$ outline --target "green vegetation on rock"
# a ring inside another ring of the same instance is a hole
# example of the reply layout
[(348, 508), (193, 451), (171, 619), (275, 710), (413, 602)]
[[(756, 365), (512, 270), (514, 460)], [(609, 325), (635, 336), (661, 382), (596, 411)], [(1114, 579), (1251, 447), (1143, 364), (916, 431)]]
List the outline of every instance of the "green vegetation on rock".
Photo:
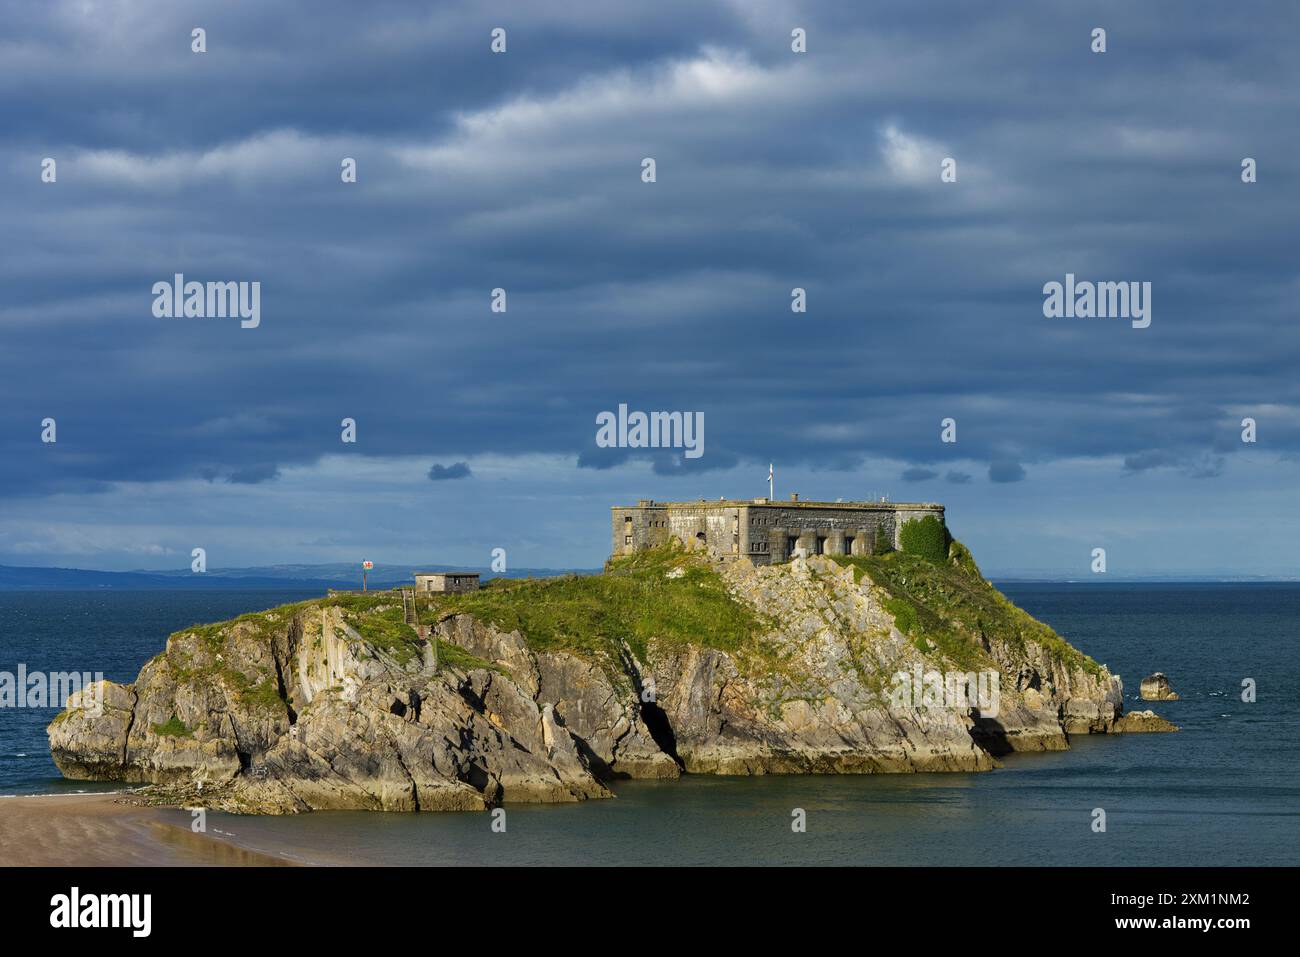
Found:
[(226, 621), (207, 624), (195, 624), (173, 634), (172, 638), (187, 634), (193, 634), (204, 640), (210, 651), (220, 651), (231, 632), (236, 626), (244, 626), (257, 639), (268, 639), (298, 612), (312, 602), (304, 601), (280, 606), (264, 611), (248, 613)]
[(939, 565), (947, 560), (949, 539), (946, 527), (936, 516), (928, 515), (920, 519), (905, 522), (899, 529), (899, 539), (902, 552), (926, 559)]
[(649, 660), (651, 640), (667, 646), (701, 645), (745, 657), (746, 653), (761, 653), (758, 638), (766, 628), (753, 611), (729, 594), (719, 574), (698, 556), (671, 545), (612, 560), (604, 574), (537, 579), (493, 579), (476, 592), (419, 597), (428, 605), (422, 609), (422, 619), (430, 624), (452, 613), (469, 613), (504, 630), (519, 630), (533, 651), (568, 651), (601, 663), (616, 664), (623, 658), (625, 644), (641, 662)]
[(867, 576), (871, 583), (885, 592), (882, 604), (895, 619), (898, 629), (924, 651), (934, 648), (963, 669), (979, 668), (989, 661), (985, 642), (998, 640), (1014, 650), (1026, 650), (1027, 642), (1037, 642), (1057, 661), (1096, 676), (1102, 670), (1095, 661), (1072, 647), (1049, 627), (1017, 607), (981, 576), (967, 548), (952, 540), (946, 562), (937, 562), (905, 551), (867, 557), (830, 556), (840, 565), (852, 567), (856, 582)]
[(438, 664), (440, 668), (450, 668), (462, 671), (468, 671), (478, 669), (488, 669), (510, 677), (510, 670), (487, 661), (474, 655), (455, 644), (445, 641), (439, 641), (437, 647)]
[[(768, 620), (732, 593), (714, 563), (676, 543), (611, 560), (603, 574), (536, 579), (491, 579), (475, 592), (419, 595), (421, 624), (432, 625), (453, 614), (465, 613), (504, 631), (519, 631), (532, 652), (569, 652), (599, 664), (620, 687), (627, 681), (627, 652), (649, 666), (657, 655), (694, 646), (727, 652), (744, 673), (789, 676), (791, 650), (781, 651), (765, 637), (782, 625)], [(901, 550), (866, 556), (827, 556), (882, 591), (881, 601), (902, 634), (924, 654), (937, 654), (966, 671), (990, 666), (992, 641), (1016, 653), (1035, 641), (1060, 663), (1098, 675), (1101, 667), (1006, 599), (984, 579), (965, 545), (949, 539), (940, 521), (929, 517), (905, 524), (900, 531)], [(180, 681), (218, 681), (243, 704), (275, 711), (285, 707), (275, 674), (231, 667), (228, 642), (238, 628), (243, 639), (271, 642), (304, 611), (336, 607), (362, 640), (403, 667), (417, 663), (426, 651), (405, 618), (400, 594), (390, 591), (341, 593), (178, 632), (169, 643), (168, 664)], [(439, 666), (464, 671), (481, 668), (503, 669), (443, 640), (437, 646)], [(841, 629), (852, 648), (868, 649), (871, 643), (831, 614), (827, 624)], [(865, 687), (877, 684), (868, 661), (854, 663)]]
[(153, 729), (154, 733), (159, 736), (170, 737), (192, 737), (193, 731), (182, 722), (173, 714), (168, 721), (162, 724), (154, 724)]
[[(352, 607), (339, 603), (345, 610), (345, 620), (367, 641), (402, 665), (406, 665), (421, 656), (421, 650), (416, 633), (404, 620), (400, 596), (389, 593), (385, 596), (387, 604), (376, 602), (366, 611), (359, 610), (360, 602), (351, 603)], [(368, 594), (359, 597), (368, 598)], [(331, 600), (340, 596), (332, 596)]]
[[(337, 607), (343, 609), (347, 623), (367, 641), (405, 667), (423, 655), (423, 648), (411, 626), (405, 622), (401, 596), (393, 590), (387, 592), (336, 594), (319, 603), (324, 607)], [(485, 668), (505, 673), (503, 669), (447, 642), (439, 642), (437, 651), (439, 666), (465, 670)], [(427, 606), (434, 596), (420, 595), (420, 603)], [(431, 623), (428, 613), (421, 616), (424, 623)]]
[(284, 711), (285, 703), (280, 696), (278, 684), (273, 676), (266, 675), (256, 682), (250, 682), (242, 673), (228, 668), (225, 673), (235, 686), (235, 692), (241, 702), (250, 706), (275, 711)]

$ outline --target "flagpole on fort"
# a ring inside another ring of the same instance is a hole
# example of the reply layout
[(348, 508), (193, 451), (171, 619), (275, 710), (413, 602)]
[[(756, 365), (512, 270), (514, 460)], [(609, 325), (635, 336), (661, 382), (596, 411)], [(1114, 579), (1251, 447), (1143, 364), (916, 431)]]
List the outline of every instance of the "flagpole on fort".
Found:
[(771, 462), (769, 465), (769, 501), (775, 501), (774, 492), (774, 467)]

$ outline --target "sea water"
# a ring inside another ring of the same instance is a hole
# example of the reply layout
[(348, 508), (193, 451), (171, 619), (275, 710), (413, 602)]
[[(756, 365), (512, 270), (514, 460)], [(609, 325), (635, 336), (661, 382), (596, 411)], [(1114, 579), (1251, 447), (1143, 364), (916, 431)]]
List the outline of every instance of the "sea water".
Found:
[[(504, 820), (481, 813), (384, 814), (364, 812), (324, 812), (288, 817), (241, 817), (208, 812), (209, 833), (291, 859), (329, 863), (486, 865), (521, 864), (1245, 865), (1300, 864), (1300, 748), (1296, 702), (1300, 679), (1300, 584), (1000, 584), (1011, 599), (1124, 678), (1127, 708), (1151, 707), (1183, 728), (1177, 733), (1074, 737), (1068, 752), (1013, 755), (989, 773), (856, 776), (684, 777), (678, 781), (615, 783), (616, 799), (569, 805), (506, 805)], [(129, 681), (174, 630), (313, 595), (264, 592), (0, 592), (0, 669), (97, 670), (114, 680)], [(97, 787), (60, 779), (50, 759), (44, 729), (54, 710), (22, 709), (0, 712), (0, 793), (53, 793)], [(1141, 676), (1164, 670), (1183, 700), (1146, 704), (1135, 698)], [(1241, 700), (1244, 680), (1255, 682), (1256, 701)], [(1106, 830), (1095, 830), (1096, 809), (1105, 811)], [(188, 811), (167, 812), (188, 828)], [(807, 831), (791, 828), (802, 810)]]

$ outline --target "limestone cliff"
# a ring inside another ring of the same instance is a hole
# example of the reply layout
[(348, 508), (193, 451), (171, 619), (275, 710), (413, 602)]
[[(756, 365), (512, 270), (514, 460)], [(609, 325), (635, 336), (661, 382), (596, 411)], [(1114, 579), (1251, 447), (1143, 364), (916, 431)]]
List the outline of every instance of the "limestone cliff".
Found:
[[(424, 642), (406, 622), (396, 593), (338, 595), (177, 632), (130, 686), (105, 683), (90, 709), (74, 699), (48, 728), (54, 761), (68, 778), (152, 783), (163, 799), (194, 800), (233, 810), (278, 813), (330, 808), (398, 810), (480, 809), (506, 801), (558, 802), (610, 796), (606, 783), (618, 777), (673, 778), (680, 774), (842, 773), (988, 770), (1009, 750), (1065, 750), (1070, 733), (1173, 729), (1162, 718), (1122, 715), (1121, 681), (1010, 603), (982, 578), (967, 552), (954, 542), (946, 564), (899, 553), (870, 558), (818, 557), (758, 568), (668, 547), (618, 561), (599, 576), (491, 583), (479, 592), (430, 598), (420, 612), (433, 640)], [(941, 678), (970, 676), (970, 699), (944, 697)], [(975, 696), (975, 675), (991, 678), (996, 697)]]

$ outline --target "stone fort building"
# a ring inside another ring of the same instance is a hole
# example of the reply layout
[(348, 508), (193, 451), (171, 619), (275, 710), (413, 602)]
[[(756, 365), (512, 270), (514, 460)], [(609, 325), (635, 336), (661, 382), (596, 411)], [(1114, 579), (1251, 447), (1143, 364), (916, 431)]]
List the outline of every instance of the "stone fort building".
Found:
[(944, 522), (944, 506), (930, 503), (858, 502), (826, 502), (800, 501), (796, 493), (787, 503), (768, 499), (679, 502), (659, 502), (642, 499), (634, 506), (612, 506), (612, 558), (677, 540), (689, 546), (706, 545), (727, 559), (747, 558), (757, 565), (789, 560), (797, 554), (871, 555), (887, 544), (899, 548), (899, 527), (908, 521), (932, 515)]

